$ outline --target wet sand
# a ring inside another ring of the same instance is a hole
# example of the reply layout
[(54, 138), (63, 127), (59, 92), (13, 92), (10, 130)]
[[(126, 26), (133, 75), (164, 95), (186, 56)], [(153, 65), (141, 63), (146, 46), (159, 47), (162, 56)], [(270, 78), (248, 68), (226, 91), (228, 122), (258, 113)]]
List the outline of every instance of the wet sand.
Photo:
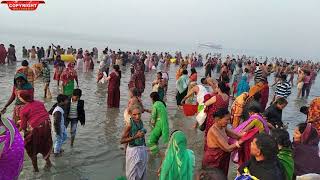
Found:
[[(23, 180), (30, 179), (53, 180), (63, 179), (68, 180), (112, 180), (116, 177), (125, 175), (125, 158), (124, 151), (120, 149), (120, 139), (124, 125), (123, 118), (123, 113), (128, 101), (128, 90), (127, 86), (130, 76), (130, 71), (129, 66), (121, 68), (123, 75), (121, 82), (121, 94), (120, 109), (108, 109), (106, 106), (106, 97), (107, 89), (106, 85), (96, 85), (96, 71), (88, 73), (79, 73), (79, 81), (80, 87), (83, 91), (82, 99), (85, 100), (86, 120), (86, 124), (83, 128), (79, 123), (74, 148), (70, 148), (70, 138), (63, 146), (65, 151), (62, 157), (57, 158), (51, 157), (53, 163), (53, 167), (50, 172), (43, 171), (44, 162), (39, 154), (39, 163), (40, 173), (33, 173), (33, 169), (29, 157), (25, 155), (24, 167), (19, 179)], [(176, 90), (175, 85), (175, 79), (176, 65), (171, 65), (169, 73), (170, 77), (168, 91), (166, 100), (168, 108), (169, 116), (170, 130), (178, 129), (184, 131), (187, 135), (189, 148), (195, 152), (196, 158), (196, 170), (201, 167), (201, 163), (203, 151), (203, 134), (201, 131), (192, 129), (193, 119), (184, 116), (182, 111), (177, 110), (175, 99)], [(292, 89), (292, 93), (289, 99), (289, 103), (283, 113), (283, 119), (284, 123), (289, 123), (289, 131), (291, 135), (295, 124), (305, 121), (305, 117), (298, 111), (300, 107), (310, 101), (314, 97), (320, 95), (318, 82), (312, 87), (309, 100), (296, 100), (296, 85)], [(0, 108), (2, 108), (11, 95), (14, 74), (16, 66), (0, 66), (0, 87), (1, 91), (0, 102)], [(156, 71), (146, 72), (146, 89), (142, 99), (146, 108), (151, 109), (151, 101), (149, 96), (151, 89), (151, 82), (155, 77)], [(35, 84), (35, 99), (45, 102), (47, 109), (50, 109), (56, 99), (48, 100), (43, 100), (43, 84), (40, 77)], [(159, 167), (160, 159), (155, 157), (150, 157), (147, 174), (147, 179), (157, 179), (156, 172)], [(150, 115), (146, 113), (141, 116), (149, 133), (150, 129), (149, 123)], [(58, 90), (56, 81), (52, 81), (50, 87), (53, 97), (56, 97)], [(234, 178), (235, 174), (235, 166), (232, 164), (229, 173), (229, 179)], [(203, 68), (197, 68), (199, 78), (205, 74)], [(8, 109), (7, 115), (11, 116), (13, 107), (13, 103)], [(269, 80), (269, 84), (273, 84), (273, 76)], [(274, 91), (270, 89), (270, 97)], [(162, 152), (166, 148), (162, 145)], [(51, 73), (53, 73), (52, 65), (51, 67)], [(17, 66), (21, 65), (18, 61)], [(96, 63), (95, 68), (99, 67)]]

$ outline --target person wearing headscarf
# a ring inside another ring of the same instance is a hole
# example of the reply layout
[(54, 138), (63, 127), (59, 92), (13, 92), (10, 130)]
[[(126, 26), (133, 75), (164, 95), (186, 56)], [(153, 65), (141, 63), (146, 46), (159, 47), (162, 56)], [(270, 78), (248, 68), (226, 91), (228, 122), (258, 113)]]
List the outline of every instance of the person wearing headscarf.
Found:
[(316, 97), (318, 98), (313, 99), (309, 106), (307, 116), (308, 116), (307, 121), (307, 122), (312, 124), (312, 126), (318, 131), (319, 137), (320, 135), (320, 97)]
[(20, 121), (20, 117), (19, 115), (21, 110), (25, 104), (25, 103), (20, 100), (19, 96), (21, 96), (21, 94), (29, 94), (33, 99), (34, 95), (34, 90), (32, 86), (28, 81), (26, 77), (23, 73), (17, 73), (15, 76), (14, 80), (14, 84), (11, 96), (8, 101), (4, 107), (1, 111), (1, 112), (3, 115), (6, 111), (7, 107), (11, 105), (14, 100), (16, 100), (15, 105), (13, 112), (13, 119), (17, 126), (19, 127)]
[(181, 131), (175, 131), (171, 136), (165, 155), (164, 159), (161, 166), (160, 173), (160, 180), (191, 180), (193, 179), (195, 164), (195, 156), (192, 150), (188, 149), (187, 148), (187, 140), (185, 134)]
[(164, 144), (168, 143), (169, 139), (169, 130), (168, 115), (166, 105), (160, 98), (158, 93), (157, 92), (153, 92), (149, 95), (152, 100), (153, 105), (152, 106), (151, 117), (151, 121), (152, 129), (149, 136), (147, 143), (147, 145), (153, 155), (158, 154), (160, 151), (158, 145), (159, 140), (162, 136), (162, 140)]
[(312, 123), (301, 123), (295, 128), (293, 138), (294, 136), (293, 148), (294, 170), (294, 174), (297, 176), (312, 173), (320, 174), (320, 169), (319, 162), (320, 164), (319, 149), (319, 136), (316, 129), (312, 127)]
[(20, 127), (24, 132), (25, 149), (29, 157), (31, 158), (33, 167), (35, 172), (39, 172), (37, 160), (37, 154), (40, 153), (43, 157), (46, 162), (45, 168), (49, 169), (51, 166), (50, 155), (53, 147), (51, 131), (51, 125), (49, 115), (44, 105), (42, 102), (33, 100), (29, 94), (22, 94), (20, 97), (22, 101), (25, 101), (25, 106), (21, 109), (20, 114), (21, 120)]
[(21, 172), (23, 168), (24, 156), (24, 142), (22, 137), (18, 129), (14, 123), (14, 122), (7, 118), (3, 118), (0, 113), (0, 169), (0, 174), (1, 180), (18, 180), (20, 173)]
[(0, 64), (5, 64), (5, 60), (7, 56), (7, 52), (5, 46), (2, 44), (0, 44)]
[(236, 95), (237, 97), (241, 95), (242, 93), (247, 92), (249, 91), (250, 87), (248, 81), (248, 77), (246, 76), (242, 76), (240, 81), (237, 85), (237, 91)]
[(76, 70), (74, 69), (74, 65), (73, 63), (69, 63), (67, 66), (66, 70), (65, 68), (61, 75), (61, 80), (63, 83), (63, 94), (69, 96), (69, 97), (73, 95), (72, 94), (74, 89), (74, 82), (75, 80), (77, 84), (77, 88), (79, 87), (78, 80), (78, 78)]

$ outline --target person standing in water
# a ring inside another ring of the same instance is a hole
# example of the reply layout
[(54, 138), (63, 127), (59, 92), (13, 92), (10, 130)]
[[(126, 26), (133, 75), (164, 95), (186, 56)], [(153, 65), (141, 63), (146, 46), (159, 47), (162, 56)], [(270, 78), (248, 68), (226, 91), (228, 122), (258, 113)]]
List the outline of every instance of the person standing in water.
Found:
[(113, 68), (114, 69), (106, 79), (106, 81), (109, 81), (108, 88), (108, 96), (107, 100), (108, 108), (119, 108), (120, 102), (120, 85), (121, 73), (120, 69), (118, 65), (114, 65)]
[(19, 68), (18, 68), (16, 72), (17, 73), (22, 73), (26, 76), (29, 83), (34, 87), (35, 75), (33, 69), (29, 67), (29, 64), (27, 60), (23, 60), (21, 64), (23, 66)]
[(54, 77), (53, 79), (57, 81), (57, 85), (58, 87), (60, 86), (60, 82), (61, 76), (62, 73), (65, 68), (65, 64), (64, 61), (61, 60), (61, 56), (59, 54), (58, 56), (57, 54), (56, 59), (54, 63), (54, 69), (55, 69), (54, 73)]
[(49, 87), (50, 83), (50, 69), (48, 65), (48, 61), (42, 61), (43, 68), (40, 74), (42, 75), (42, 78), (45, 85), (44, 90), (44, 98), (48, 98), (51, 99), (52, 97), (51, 92)]
[(155, 155), (159, 153), (160, 151), (158, 144), (158, 142), (161, 136), (162, 138), (163, 143), (168, 143), (169, 139), (169, 130), (168, 115), (166, 107), (166, 105), (160, 98), (158, 93), (157, 92), (153, 92), (149, 95), (152, 100), (153, 104), (151, 114), (151, 121), (152, 129), (150, 133), (149, 138), (147, 142), (147, 146), (148, 146), (152, 154)]
[(23, 94), (19, 97), (23, 102), (24, 100), (26, 104), (22, 109), (20, 113), (21, 120), (20, 127), (24, 132), (24, 136), (25, 148), (28, 155), (31, 158), (33, 167), (35, 172), (39, 172), (37, 160), (37, 155), (38, 153), (42, 154), (44, 159), (46, 162), (45, 168), (49, 170), (52, 165), (50, 160), (50, 156), (53, 144), (52, 145), (51, 126), (49, 115), (43, 103), (39, 101), (34, 101), (32, 96), (28, 94)]
[(146, 130), (141, 119), (142, 111), (139, 106), (133, 106), (128, 110), (131, 116), (129, 124), (127, 124), (124, 130), (121, 140), (121, 144), (128, 144), (126, 151), (126, 176), (128, 180), (135, 180), (137, 179), (142, 180), (146, 180), (146, 175), (148, 158), (148, 154), (146, 146), (145, 138)]
[(25, 103), (21, 101), (18, 97), (22, 95), (23, 93), (30, 94), (33, 98), (34, 94), (34, 89), (30, 83), (28, 81), (26, 77), (23, 73), (17, 73), (15, 76), (14, 80), (14, 84), (11, 96), (10, 98), (4, 107), (1, 111), (2, 115), (3, 114), (6, 112), (8, 105), (9, 107), (16, 98), (15, 106), (13, 112), (13, 119), (17, 126), (18, 128), (20, 124), (20, 110), (24, 107)]
[(66, 141), (67, 137), (67, 134), (65, 124), (65, 118), (64, 113), (65, 115), (64, 109), (68, 102), (68, 97), (64, 95), (61, 94), (57, 96), (57, 105), (54, 109), (52, 113), (54, 121), (54, 129), (56, 140), (55, 138), (54, 147), (54, 154), (56, 157), (61, 155), (63, 151), (61, 147), (62, 147), (62, 144)]
[(151, 91), (156, 92), (158, 93), (161, 100), (163, 100), (165, 95), (164, 87), (166, 86), (166, 83), (162, 77), (162, 72), (158, 72), (157, 75), (156, 81), (155, 79), (152, 83), (152, 88), (153, 90)]
[(16, 62), (17, 58), (16, 60), (16, 56), (15, 52), (16, 54), (15, 46), (11, 44), (10, 43), (8, 50), (7, 61), (8, 59), (8, 64), (14, 64), (12, 63)]
[(5, 60), (7, 56), (7, 52), (5, 46), (2, 44), (0, 44), (0, 65), (3, 64), (5, 64)]
[(74, 89), (74, 81), (76, 81), (77, 85), (77, 89), (79, 86), (77, 73), (74, 68), (74, 64), (73, 63), (69, 63), (67, 66), (66, 70), (65, 68), (61, 75), (61, 79), (63, 83), (63, 94), (69, 96), (69, 98), (72, 94)]
[(84, 102), (85, 101), (80, 99), (82, 95), (82, 91), (79, 89), (74, 89), (72, 95), (71, 99), (66, 106), (65, 113), (66, 120), (64, 124), (65, 124), (66, 130), (71, 122), (70, 134), (71, 132), (71, 147), (73, 147), (77, 129), (77, 125), (80, 120), (81, 125), (84, 126), (85, 124), (85, 117)]

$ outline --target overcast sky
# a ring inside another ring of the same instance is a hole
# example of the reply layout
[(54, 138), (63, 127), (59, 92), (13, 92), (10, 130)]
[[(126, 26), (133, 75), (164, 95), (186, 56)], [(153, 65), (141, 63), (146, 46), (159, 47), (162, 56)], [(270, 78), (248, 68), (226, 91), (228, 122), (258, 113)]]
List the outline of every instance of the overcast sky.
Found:
[(39, 5), (38, 10), (34, 12), (12, 12), (4, 5), (0, 5), (0, 33), (6, 33), (9, 40), (11, 34), (29, 31), (37, 32), (48, 31), (59, 33), (63, 32), (97, 36), (162, 42), (173, 42), (181, 44), (204, 42), (210, 42), (222, 44), (225, 48), (259, 50), (273, 54), (293, 55), (303, 57), (320, 57), (320, 0), (314, 0), (199, 0), (76, 0), (47, 0), (45, 5)]

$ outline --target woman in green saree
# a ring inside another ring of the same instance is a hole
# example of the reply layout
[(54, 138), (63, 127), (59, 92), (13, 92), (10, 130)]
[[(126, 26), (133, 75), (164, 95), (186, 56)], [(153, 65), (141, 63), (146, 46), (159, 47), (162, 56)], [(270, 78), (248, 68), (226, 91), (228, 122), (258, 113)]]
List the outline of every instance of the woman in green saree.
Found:
[(181, 131), (175, 131), (172, 135), (166, 152), (165, 157), (162, 163), (160, 171), (160, 180), (191, 180), (193, 179), (195, 163), (195, 157), (193, 151), (189, 149), (187, 149), (187, 140), (185, 134)]
[(278, 148), (279, 150), (277, 155), (284, 172), (285, 176), (286, 176), (286, 180), (292, 180), (293, 178), (294, 166), (293, 153), (292, 151), (290, 138), (289, 134), (286, 130), (276, 128), (278, 129), (275, 129), (271, 130), (271, 135), (276, 141), (278, 145)]
[(158, 93), (153, 91), (150, 95), (150, 96), (153, 102), (151, 118), (151, 123), (152, 129), (149, 136), (147, 143), (147, 145), (149, 148), (151, 152), (151, 154), (155, 155), (159, 153), (158, 141), (162, 135), (162, 140), (164, 144), (168, 143), (169, 139), (169, 132), (168, 115), (165, 103), (161, 100)]
[(77, 72), (76, 72), (74, 68), (74, 64), (73, 63), (69, 63), (67, 67), (63, 72), (61, 75), (61, 79), (63, 82), (63, 94), (67, 96), (72, 96), (72, 95), (74, 88), (74, 82), (75, 80), (77, 84), (77, 88), (79, 87), (78, 82)]

